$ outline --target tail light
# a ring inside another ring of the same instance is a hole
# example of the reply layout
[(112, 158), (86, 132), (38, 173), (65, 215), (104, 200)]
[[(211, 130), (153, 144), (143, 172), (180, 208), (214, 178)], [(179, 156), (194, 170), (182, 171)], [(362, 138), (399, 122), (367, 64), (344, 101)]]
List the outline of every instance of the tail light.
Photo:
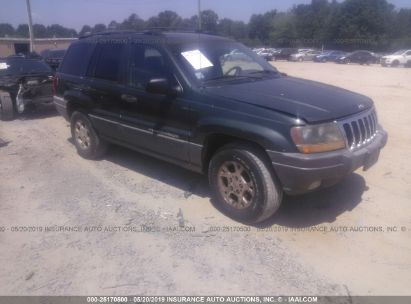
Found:
[(52, 80), (52, 89), (53, 95), (55, 95), (57, 91), (58, 81), (58, 77), (56, 76), (54, 76)]

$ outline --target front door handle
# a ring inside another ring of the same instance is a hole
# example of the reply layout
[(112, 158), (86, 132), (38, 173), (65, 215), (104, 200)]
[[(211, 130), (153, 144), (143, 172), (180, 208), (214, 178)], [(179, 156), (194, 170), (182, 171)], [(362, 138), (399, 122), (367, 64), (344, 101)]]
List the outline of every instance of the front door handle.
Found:
[(132, 95), (124, 94), (122, 94), (121, 97), (121, 99), (129, 103), (134, 103), (138, 102), (138, 98)]

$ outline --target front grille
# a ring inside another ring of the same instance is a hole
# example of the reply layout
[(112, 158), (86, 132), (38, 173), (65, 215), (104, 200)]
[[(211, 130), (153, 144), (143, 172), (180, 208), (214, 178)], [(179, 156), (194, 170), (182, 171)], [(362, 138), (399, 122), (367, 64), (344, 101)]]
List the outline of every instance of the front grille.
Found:
[(375, 110), (373, 109), (353, 117), (340, 122), (340, 125), (344, 131), (347, 141), (347, 145), (351, 150), (359, 148), (367, 144), (372, 141), (378, 132), (378, 122)]

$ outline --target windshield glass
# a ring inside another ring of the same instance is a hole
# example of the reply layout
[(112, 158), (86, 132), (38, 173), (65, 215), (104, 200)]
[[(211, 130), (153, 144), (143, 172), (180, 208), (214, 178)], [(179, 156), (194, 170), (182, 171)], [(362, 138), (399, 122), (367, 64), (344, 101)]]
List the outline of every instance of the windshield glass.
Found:
[(269, 77), (274, 77), (279, 75), (276, 69), (266, 62), (266, 60), (253, 52), (242, 44), (230, 41), (218, 41), (215, 43), (208, 41), (205, 43), (200, 42), (193, 44), (179, 44), (171, 46), (175, 57), (185, 72), (192, 80), (201, 85), (232, 80), (252, 81)]
[(38, 60), (26, 59), (17, 58), (15, 59), (0, 60), (0, 76), (10, 75), (33, 74), (40, 73), (51, 72), (51, 68), (46, 64), (42, 61)]

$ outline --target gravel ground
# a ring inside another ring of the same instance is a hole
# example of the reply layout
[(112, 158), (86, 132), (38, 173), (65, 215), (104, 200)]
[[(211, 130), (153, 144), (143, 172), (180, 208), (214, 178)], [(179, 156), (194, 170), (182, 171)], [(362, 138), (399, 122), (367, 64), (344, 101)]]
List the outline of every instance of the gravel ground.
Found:
[(57, 115), (53, 107), (44, 106), (12, 122), (0, 122), (0, 210), (2, 215), (0, 226), (0, 295), (114, 295), (135, 294), (154, 295), (233, 294), (356, 295), (410, 295), (411, 285), (411, 166), (409, 159), (411, 144), (411, 69), (395, 69), (372, 66), (274, 62), (275, 66), (290, 75), (325, 82), (373, 97), (377, 107), (380, 121), (389, 134), (389, 142), (376, 166), (366, 172), (359, 171), (349, 176), (339, 185), (321, 192), (299, 197), (287, 197), (277, 215), (260, 227), (245, 227), (227, 218), (215, 209), (210, 201), (206, 178), (171, 165), (119, 147), (113, 147), (102, 161), (87, 161), (78, 156), (72, 143), (68, 123)]

